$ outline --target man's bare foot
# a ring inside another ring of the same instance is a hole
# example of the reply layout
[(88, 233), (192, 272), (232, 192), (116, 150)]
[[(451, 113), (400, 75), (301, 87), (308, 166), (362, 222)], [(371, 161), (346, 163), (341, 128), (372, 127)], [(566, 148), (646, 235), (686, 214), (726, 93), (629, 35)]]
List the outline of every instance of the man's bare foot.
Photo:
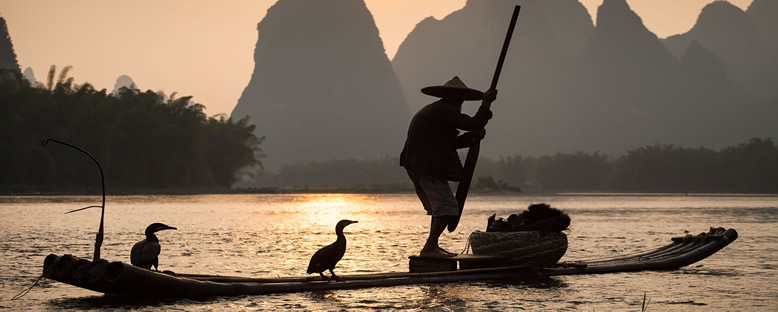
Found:
[(458, 254), (451, 252), (450, 252), (440, 247), (438, 247), (439, 250), (451, 256), (452, 257), (454, 257)]
[(420, 252), (420, 256), (429, 257), (452, 257), (455, 255), (444, 251), (438, 248), (428, 248), (430, 249), (425, 248)]

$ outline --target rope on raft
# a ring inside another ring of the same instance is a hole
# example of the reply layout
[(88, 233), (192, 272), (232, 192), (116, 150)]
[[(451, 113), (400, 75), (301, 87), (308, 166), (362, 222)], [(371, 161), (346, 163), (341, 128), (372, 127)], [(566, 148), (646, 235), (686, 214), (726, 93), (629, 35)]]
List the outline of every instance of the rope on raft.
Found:
[(34, 282), (31, 286), (21, 291), (21, 292), (10, 299), (11, 301), (19, 299), (27, 295), (39, 282), (44, 276), (42, 275), (40, 275)]
[(461, 254), (469, 254), (470, 252), (471, 247), (471, 243), (470, 239), (472, 235), (473, 234), (469, 235), (466, 241), (466, 244), (464, 248), (460, 253)]

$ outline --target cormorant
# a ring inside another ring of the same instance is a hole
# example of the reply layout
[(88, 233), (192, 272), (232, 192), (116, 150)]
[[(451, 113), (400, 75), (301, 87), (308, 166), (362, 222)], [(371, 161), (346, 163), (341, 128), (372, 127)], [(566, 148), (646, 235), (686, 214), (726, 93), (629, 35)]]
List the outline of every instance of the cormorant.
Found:
[(343, 229), (347, 226), (354, 223), (358, 223), (358, 221), (342, 220), (337, 223), (336, 228), (337, 240), (333, 243), (318, 250), (311, 258), (307, 272), (308, 274), (315, 273), (319, 273), (323, 279), (328, 280), (328, 278), (322, 273), (328, 269), (334, 279), (338, 278), (333, 271), (334, 268), (337, 263), (344, 256), (346, 249), (346, 239), (343, 233)]
[(160, 223), (152, 223), (145, 230), (145, 239), (138, 242), (132, 247), (130, 258), (132, 265), (148, 269), (150, 270), (153, 265), (156, 271), (158, 271), (158, 256), (160, 253), (161, 248), (158, 239), (154, 233), (159, 231), (173, 229), (171, 230), (176, 230), (176, 228)]

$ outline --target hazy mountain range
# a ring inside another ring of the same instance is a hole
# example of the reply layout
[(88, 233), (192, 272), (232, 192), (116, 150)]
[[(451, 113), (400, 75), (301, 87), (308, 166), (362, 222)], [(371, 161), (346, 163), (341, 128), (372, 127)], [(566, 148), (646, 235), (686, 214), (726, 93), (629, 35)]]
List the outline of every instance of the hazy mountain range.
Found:
[[(267, 137), (261, 147), (268, 157), (262, 161), (270, 168), (306, 160), (362, 159), (398, 156), (412, 114), (435, 99), (418, 92), (423, 87), (443, 83), (456, 74), (470, 86), (481, 90), (489, 85), (513, 5), (522, 4), (522, 11), (498, 88), (500, 92), (494, 107), (495, 116), (488, 126), (482, 154), (491, 157), (516, 154), (535, 155), (574, 151), (620, 153), (633, 147), (661, 143), (718, 148), (743, 142), (752, 137), (778, 137), (778, 87), (778, 0), (754, 0), (746, 12), (724, 1), (713, 1), (702, 10), (697, 22), (688, 32), (662, 40), (647, 29), (625, 0), (604, 0), (598, 11), (596, 27), (586, 9), (576, 0), (469, 0), (464, 7), (440, 20), (430, 17), (419, 22), (401, 45), (391, 63), (387, 57), (372, 16), (362, 0), (333, 0), (323, 1), (279, 0), (259, 23), (254, 72), (231, 116), (236, 119), (249, 115), (258, 135)], [(0, 67), (20, 71), (5, 23), (0, 17)], [(467, 103), (465, 110), (472, 113), (479, 103)]]
[(114, 94), (118, 94), (120, 89), (124, 87), (132, 89), (138, 89), (137, 85), (131, 77), (127, 75), (120, 75), (117, 79), (114, 85), (114, 87), (111, 93)]
[[(690, 39), (678, 51), (672, 50), (673, 38), (663, 41), (650, 32), (624, 0), (605, 0), (598, 11), (597, 28), (593, 27), (590, 16), (577, 0), (548, 1), (522, 0), (522, 12), (500, 82), (498, 101), (493, 107), (495, 117), (487, 129), (489, 139), (481, 145), (486, 155), (495, 156), (517, 153), (532, 155), (578, 150), (617, 153), (632, 147), (660, 142), (687, 145), (702, 145), (717, 148), (756, 136), (776, 136), (778, 132), (773, 116), (778, 116), (776, 97), (761, 97), (771, 89), (764, 87), (778, 80), (769, 76), (747, 76), (748, 80), (733, 79), (727, 57), (718, 55), (717, 48), (694, 36), (702, 26), (729, 29), (738, 21), (724, 16), (735, 9), (743, 19), (750, 19), (748, 14), (726, 2), (715, 2), (706, 7), (697, 26), (684, 36)], [(430, 18), (421, 22), (400, 47), (392, 64), (414, 111), (431, 100), (418, 92), (419, 88), (457, 74), (474, 87), (485, 89), (489, 84), (512, 6), (516, 1), (471, 1), (464, 8), (439, 21)], [(744, 54), (738, 63), (762, 62), (763, 58), (757, 59)], [(758, 7), (771, 0), (756, 0), (752, 7)], [(774, 10), (768, 16), (778, 17), (778, 11)], [(751, 36), (756, 41), (756, 30), (752, 28)], [(772, 61), (776, 60), (774, 49)]]
[(5, 19), (0, 16), (0, 69), (9, 69), (21, 73), (21, 71), (12, 44)]
[(399, 83), (393, 71), (371, 14), (362, 0), (331, 0), (327, 1), (281, 0), (269, 9), (265, 17), (258, 25), (259, 38), (255, 52), (255, 68), (250, 81), (231, 115), (235, 120), (250, 115), (250, 122), (256, 124), (256, 134), (267, 137), (261, 147), (268, 156), (262, 161), (267, 167), (276, 168), (282, 164), (316, 159), (375, 158), (397, 154), (401, 148), (410, 114)]
[[(533, 155), (575, 151), (618, 153), (636, 146), (659, 143), (718, 148), (756, 137), (778, 137), (778, 94), (774, 86), (778, 78), (778, 1), (755, 0), (746, 12), (724, 1), (714, 1), (703, 9), (698, 21), (689, 32), (662, 40), (648, 30), (624, 0), (605, 0), (599, 9), (596, 27), (586, 9), (576, 0), (524, 0), (516, 31), (498, 87), (500, 93), (493, 109), (496, 115), (487, 128), (487, 139), (482, 146), (484, 155), (494, 157), (516, 154)], [(430, 17), (418, 23), (399, 48), (390, 68), (373, 20), (362, 0), (341, 0), (311, 3), (300, 0), (279, 0), (259, 25), (259, 38), (255, 53), (256, 69), (231, 117), (250, 115), (259, 135), (268, 137), (263, 146), (270, 167), (295, 161), (398, 156), (410, 115), (435, 99), (418, 92), (424, 86), (442, 84), (456, 74), (472, 87), (484, 90), (489, 84), (515, 0), (468, 1), (465, 7), (440, 20)], [(479, 103), (466, 103), (466, 111), (472, 112)]]

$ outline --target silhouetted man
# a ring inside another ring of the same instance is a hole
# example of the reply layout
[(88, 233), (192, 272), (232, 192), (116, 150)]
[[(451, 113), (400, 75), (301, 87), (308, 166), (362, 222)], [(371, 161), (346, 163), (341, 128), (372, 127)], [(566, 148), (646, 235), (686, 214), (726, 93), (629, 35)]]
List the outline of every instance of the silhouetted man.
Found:
[[(410, 124), (405, 144), (400, 159), (400, 165), (406, 168), (407, 172), (415, 187), (416, 192), (431, 220), (429, 236), (420, 254), (421, 256), (450, 257), (457, 254), (443, 250), (438, 243), (439, 237), (451, 219), (459, 214), (457, 201), (447, 181), (459, 181), (464, 171), (456, 149), (470, 146), (473, 141), (482, 139), (485, 134), (484, 127), (492, 116), (490, 109), (491, 104), (496, 98), (497, 90), (490, 90), (485, 93), (467, 87), (457, 76), (441, 86), (424, 87), (421, 92), (441, 99), (424, 107), (416, 113)], [(463, 101), (483, 100), (477, 113), (471, 117), (461, 112)], [(468, 131), (461, 135), (459, 130)]]

